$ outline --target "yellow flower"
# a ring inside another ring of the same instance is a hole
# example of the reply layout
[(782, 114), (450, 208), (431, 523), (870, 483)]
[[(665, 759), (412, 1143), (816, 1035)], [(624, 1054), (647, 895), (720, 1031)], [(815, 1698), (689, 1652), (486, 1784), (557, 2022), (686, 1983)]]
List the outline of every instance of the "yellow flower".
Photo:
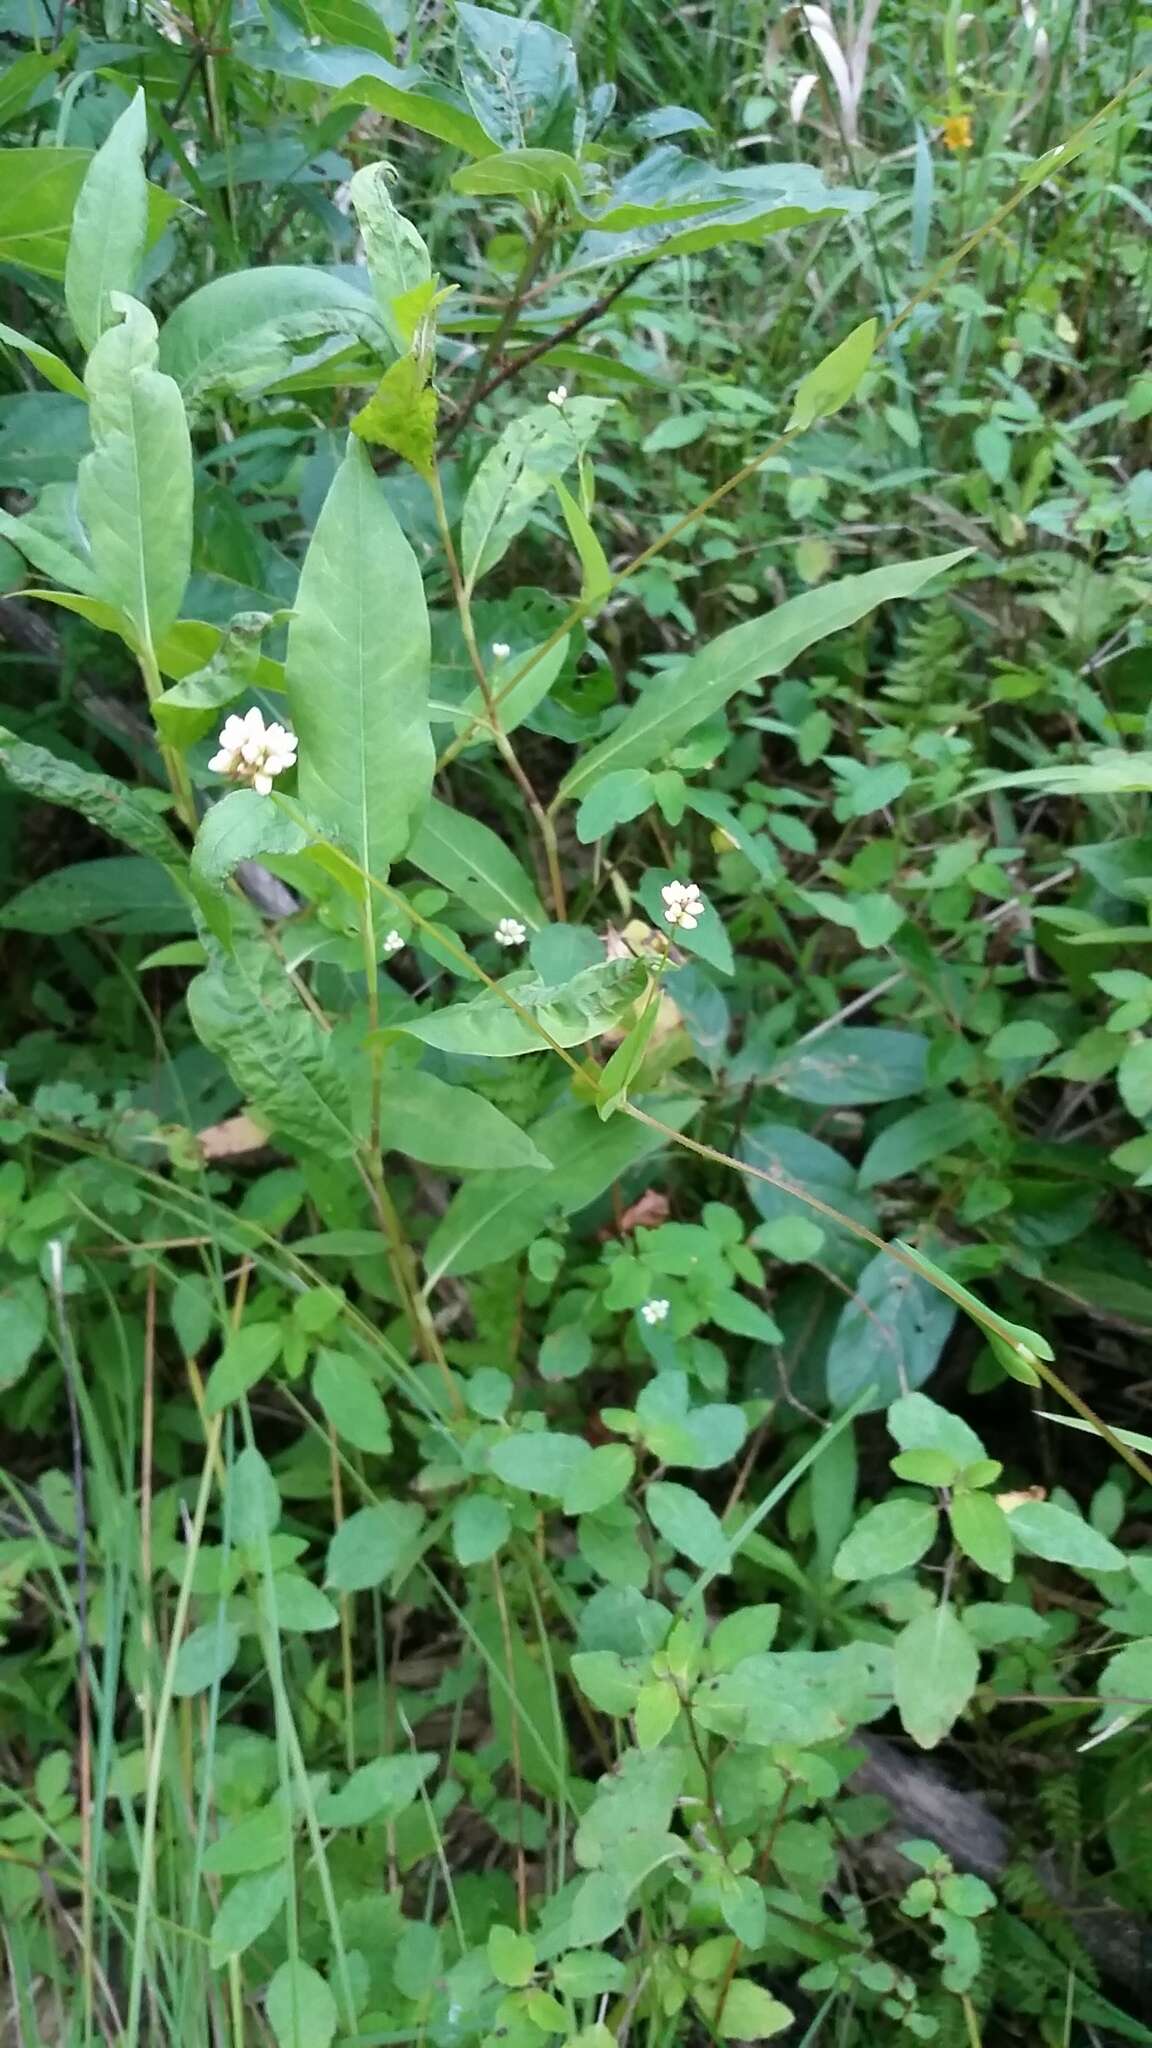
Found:
[(972, 145), (972, 118), (968, 113), (951, 115), (945, 118), (942, 129), (942, 138), (948, 150), (955, 152), (969, 149)]

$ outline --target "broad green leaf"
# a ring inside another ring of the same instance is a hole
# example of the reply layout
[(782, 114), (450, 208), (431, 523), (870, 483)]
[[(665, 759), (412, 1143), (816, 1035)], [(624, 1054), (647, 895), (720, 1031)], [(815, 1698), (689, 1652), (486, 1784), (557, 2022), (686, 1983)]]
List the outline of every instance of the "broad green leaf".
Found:
[(83, 347), (90, 352), (113, 317), (110, 293), (133, 294), (136, 289), (147, 240), (148, 190), (143, 161), (147, 138), (145, 94), (140, 88), (90, 163), (76, 202), (65, 266), (65, 298), (70, 318)]
[(0, 321), (0, 341), (23, 354), (49, 383), (62, 392), (86, 400), (87, 395), (82, 381), (68, 365), (50, 349), (5, 324)]
[(523, 200), (562, 200), (570, 195), (579, 195), (583, 187), (584, 175), (579, 162), (563, 151), (533, 148), (516, 148), (488, 155), (455, 171), (450, 182), (453, 189), (466, 195), (479, 197), (510, 194)]
[(581, 844), (591, 844), (622, 824), (629, 822), (649, 809), (655, 801), (655, 779), (648, 769), (626, 769), (606, 775), (580, 804), (576, 818), (576, 834)]
[(408, 1068), (384, 1073), (380, 1093), (381, 1147), (456, 1172), (525, 1168), (550, 1169), (551, 1163), (517, 1125), (483, 1096), (458, 1084), (450, 1084), (429, 1073)]
[(148, 802), (146, 794), (106, 776), (85, 769), (0, 727), (0, 766), (9, 782), (25, 793), (74, 810), (103, 831), (131, 846), (137, 853), (176, 868), (184, 867), (184, 851), (156, 806)]
[(410, 348), (414, 336), (410, 326), (397, 311), (395, 302), (432, 278), (432, 268), (428, 250), (416, 227), (394, 206), (389, 188), (393, 174), (388, 164), (380, 163), (364, 165), (351, 179), (348, 190), (359, 223), (368, 268), (381, 317), (398, 355)]
[(463, 810), (455, 810), (432, 798), (405, 853), (408, 860), (455, 895), (476, 917), (496, 926), (503, 917), (511, 915), (535, 931), (547, 924), (548, 918), (526, 873), (514, 854), (490, 828)]
[(644, 994), (648, 972), (641, 961), (606, 961), (583, 971), (561, 987), (550, 987), (526, 972), (513, 975), (469, 1001), (448, 1006), (428, 1016), (400, 1020), (400, 1028), (443, 1052), (502, 1059), (548, 1049), (549, 1044), (566, 1048), (582, 1044), (615, 1027), (630, 1007)]
[(657, 255), (685, 254), (734, 241), (761, 241), (768, 235), (838, 215), (862, 213), (873, 201), (873, 196), (851, 188), (829, 187), (815, 167), (792, 163), (767, 163), (726, 172), (665, 142), (617, 180), (606, 203), (589, 219), (589, 228), (571, 259), (573, 268), (594, 267), (623, 260), (646, 261)]
[(461, 528), (461, 564), (468, 589), (500, 560), (513, 540), (528, 522), (534, 506), (578, 459), (599, 426), (612, 401), (584, 397), (570, 399), (562, 409), (546, 404), (516, 416), (482, 460), (465, 497)]
[(842, 1026), (828, 1031), (808, 1045), (802, 1043), (781, 1055), (762, 1077), (774, 1088), (797, 1100), (822, 1106), (844, 1106), (904, 1100), (923, 1091), (927, 1082), (928, 1039), (916, 1033), (887, 1028)]
[(490, 1495), (471, 1494), (458, 1501), (452, 1514), (452, 1548), (457, 1561), (464, 1568), (487, 1561), (497, 1553), (506, 1541), (511, 1529), (511, 1516), (506, 1502)]
[(487, 1955), (492, 1972), (498, 1983), (511, 1987), (525, 1986), (532, 1978), (536, 1964), (536, 1952), (534, 1942), (527, 1935), (518, 1933), (508, 1926), (497, 1923), (490, 1928), (487, 1940)]
[(834, 1560), (833, 1569), (836, 1576), (845, 1580), (881, 1578), (903, 1571), (924, 1556), (936, 1538), (939, 1516), (935, 1502), (921, 1498), (916, 1500), (895, 1500), (883, 1502), (866, 1513), (841, 1545)]
[(631, 1712), (635, 1704), (641, 1682), (639, 1676), (625, 1665), (619, 1654), (607, 1650), (575, 1653), (571, 1661), (572, 1675), (591, 1703), (600, 1711), (620, 1717)]
[(635, 1467), (634, 1455), (626, 1444), (604, 1444), (590, 1449), (588, 1457), (577, 1465), (564, 1488), (562, 1505), (565, 1515), (584, 1515), (596, 1513), (608, 1506), (624, 1492), (633, 1478)]
[[(283, 690), (283, 666), (261, 653), (260, 643), (265, 632), (289, 617), (285, 612), (242, 612), (234, 615), (223, 632), (191, 621), (184, 621), (160, 643), (156, 654), (163, 674), (179, 674), (179, 679), (161, 693), (152, 704), (153, 717), (163, 737), (178, 748), (186, 748), (218, 726), (221, 712), (246, 690)], [(203, 635), (212, 635), (210, 647), (205, 641), (206, 658), (200, 666), (196, 658)]]
[(208, 887), (223, 888), (241, 862), (267, 854), (282, 856), (299, 852), (307, 843), (307, 833), (279, 808), (273, 798), (247, 788), (231, 791), (208, 809), (200, 826), (192, 858), (193, 874)]
[(588, 1874), (580, 1884), (574, 1897), (568, 1929), (568, 1939), (573, 1947), (602, 1946), (623, 1924), (627, 1917), (633, 1881), (610, 1870), (596, 1870)]
[(279, 1323), (253, 1323), (243, 1325), (229, 1340), (209, 1375), (205, 1389), (205, 1407), (208, 1415), (215, 1415), (249, 1391), (255, 1384), (266, 1376), (279, 1357), (283, 1346), (283, 1331)]
[(986, 1106), (971, 1099), (949, 1096), (920, 1108), (888, 1125), (871, 1143), (859, 1168), (858, 1185), (865, 1190), (911, 1173), (929, 1161), (984, 1140), (997, 1128), (996, 1120), (988, 1114)]
[[(83, 148), (33, 147), (0, 149), (0, 260), (63, 282), (75, 205), (95, 153)], [(148, 244), (157, 240), (172, 217), (183, 210), (181, 201), (155, 186), (148, 186)]]
[(719, 2008), (720, 1991), (697, 1992), (697, 2001), (721, 2039), (745, 2042), (758, 2042), (770, 2039), (794, 2023), (795, 2014), (752, 1979), (737, 1977), (728, 1986), (722, 2009)]
[(960, 1549), (982, 1569), (1007, 1583), (1013, 1577), (1014, 1551), (1009, 1519), (995, 1499), (985, 1492), (956, 1489), (953, 1494), (949, 1511), (953, 1536)]
[(41, 1283), (33, 1274), (7, 1280), (0, 1290), (0, 1392), (6, 1391), (20, 1380), (47, 1334), (48, 1324), (47, 1296)]
[(947, 1454), (957, 1469), (961, 1469), (985, 1457), (984, 1445), (970, 1425), (922, 1393), (912, 1393), (895, 1400), (888, 1410), (887, 1427), (901, 1449), (937, 1451)]
[(693, 1697), (693, 1713), (702, 1726), (728, 1739), (767, 1745), (783, 1742), (810, 1745), (840, 1738), (884, 1710), (883, 1689), (875, 1663), (876, 1647), (857, 1642), (835, 1651), (772, 1651), (745, 1658), (732, 1670), (700, 1683)]
[(896, 1239), (897, 1247), (906, 1258), (950, 1299), (965, 1309), (984, 1330), (1000, 1363), (1030, 1384), (1036, 1384), (1039, 1377), (1034, 1368), (1036, 1360), (1052, 1361), (1054, 1354), (1046, 1339), (1027, 1327), (1013, 1323), (997, 1312), (989, 1311), (981, 1301), (916, 1247)]
[(943, 1602), (936, 1608), (913, 1619), (897, 1636), (893, 1652), (893, 1684), (896, 1704), (905, 1730), (921, 1748), (933, 1748), (944, 1738), (969, 1702), (979, 1679), (979, 1657), (974, 1643), (950, 1604)]
[(151, 654), (178, 615), (191, 564), (193, 485), (191, 442), (179, 387), (156, 368), (156, 324), (140, 303), (114, 292), (111, 306), (124, 317), (104, 331), (88, 359), (85, 380), (89, 394), (93, 452), (80, 462), (77, 509), (89, 537), (95, 592), (127, 616), (143, 650)]
[(323, 1347), (318, 1353), (312, 1377), (312, 1393), (333, 1429), (356, 1449), (375, 1454), (386, 1453), (392, 1447), (392, 1433), (386, 1408), (381, 1394), (365, 1369), (355, 1357)]
[(433, 1752), (419, 1752), (381, 1757), (355, 1771), (337, 1791), (324, 1793), (317, 1803), (317, 1817), (323, 1827), (361, 1827), (398, 1816), (416, 1801), (423, 1786), (436, 1769), (439, 1759)]
[(269, 1984), (265, 1998), (266, 2015), (278, 2048), (329, 2048), (338, 2030), (339, 2020), (337, 2005), (331, 1989), (317, 1970), (297, 1956), (280, 1964)]
[(235, 1626), (221, 1615), (217, 1619), (194, 1629), (181, 1644), (176, 1656), (173, 1672), (172, 1690), (176, 1698), (190, 1698), (220, 1682), (232, 1668), (239, 1651), (239, 1633)]
[(372, 107), (395, 121), (442, 140), (474, 157), (483, 157), (492, 152), (493, 143), (461, 97), (418, 67), (402, 71), (380, 59), (368, 70), (360, 50), (340, 51), (339, 57), (350, 60), (354, 76), (343, 81), (333, 100), (333, 107), (349, 104)]
[(714, 1674), (730, 1670), (747, 1656), (767, 1653), (775, 1639), (781, 1616), (781, 1607), (773, 1602), (744, 1607), (723, 1617), (712, 1631), (708, 1645), (708, 1666)]
[(818, 419), (825, 418), (838, 411), (854, 396), (874, 353), (878, 324), (874, 316), (858, 326), (810, 372), (801, 381), (797, 389), (788, 426), (789, 432), (805, 429)]
[[(499, 721), (504, 733), (511, 734), (529, 717), (547, 694), (566, 664), (571, 638), (565, 634), (555, 645), (529, 660), (532, 650), (511, 655), (501, 662), (494, 662), (490, 680), (498, 702)], [(473, 720), (485, 720), (487, 715), (483, 696), (477, 686), (449, 715), (462, 730)], [(491, 744), (491, 734), (481, 725), (470, 735), (469, 746)], [(521, 679), (508, 689), (505, 684), (522, 671)], [(439, 715), (447, 715), (446, 707)], [(466, 819), (466, 823), (480, 822)]]
[(202, 1867), (208, 1875), (223, 1877), (239, 1876), (281, 1864), (285, 1857), (289, 1832), (282, 1803), (273, 1800), (230, 1825), (205, 1849)]
[(353, 417), (350, 423), (352, 434), (369, 445), (386, 447), (399, 455), (426, 479), (431, 477), (434, 465), (438, 408), (436, 395), (425, 360), (409, 353), (388, 368), (371, 398)]
[(844, 1408), (871, 1386), (868, 1411), (887, 1406), (901, 1393), (919, 1385), (932, 1373), (955, 1320), (955, 1305), (928, 1282), (911, 1273), (886, 1251), (876, 1253), (854, 1284), (853, 1297), (842, 1310), (827, 1353), (826, 1366), (828, 1397), (836, 1408)]
[(550, 1431), (527, 1431), (509, 1436), (491, 1446), (488, 1455), (488, 1468), (507, 1484), (521, 1490), (560, 1500), (574, 1476), (593, 1454), (591, 1447), (583, 1437)]
[(579, 101), (579, 85), (574, 48), (568, 37), (530, 17), (506, 14), (458, 0), (456, 53), (461, 82), (473, 111), (483, 130), (502, 151), (532, 148), (568, 150), (573, 145)]
[(345, 1158), (357, 1145), (347, 1085), (328, 1041), (269, 948), (259, 941), (243, 943), (226, 962), (215, 962), (189, 984), (186, 999), (194, 1028), (201, 1041), (224, 1061), (249, 1101), (271, 1128), (306, 1148)]
[(723, 1567), (728, 1561), (728, 1546), (719, 1519), (705, 1501), (692, 1490), (673, 1482), (655, 1481), (648, 1488), (644, 1497), (645, 1510), (658, 1532), (680, 1552), (701, 1568)]
[[(0, 124), (5, 126), (16, 120), (44, 96), (43, 89), (59, 67), (68, 61), (69, 47), (66, 38), (63, 47), (48, 51), (31, 50), (9, 60), (0, 79)], [(27, 19), (30, 27), (34, 18), (30, 13)]]
[(602, 545), (583, 507), (572, 495), (558, 478), (555, 487), (569, 533), (577, 550), (582, 569), (581, 602), (590, 607), (598, 607), (612, 590), (613, 575)]
[(231, 1956), (241, 1954), (270, 1928), (287, 1896), (289, 1873), (286, 1863), (280, 1867), (241, 1877), (226, 1895), (212, 1923), (209, 1940), (209, 1963), (214, 1970), (222, 1967)]
[(494, 1601), (471, 1609), (476, 1642), (484, 1659), (490, 1713), (498, 1743), (506, 1759), (512, 1754), (514, 1729), (524, 1781), (549, 1798), (567, 1800), (567, 1745), (547, 1664), (541, 1656), (535, 1628), (528, 1639), (514, 1608), (505, 1615)]
[(1125, 1558), (1121, 1551), (1078, 1515), (1051, 1502), (1023, 1501), (1007, 1513), (1012, 1538), (1034, 1554), (1049, 1561), (1061, 1563), (1089, 1572), (1119, 1571), (1125, 1569)]
[(408, 843), (429, 798), (435, 759), (428, 720), (429, 628), (419, 565), (381, 490), (364, 449), (352, 440), (323, 505), (303, 565), (288, 638), (285, 685), (300, 750), (298, 789), (305, 808), (328, 826), (368, 874), (379, 878)]
[(329, 1547), (325, 1583), (341, 1592), (355, 1592), (381, 1585), (410, 1552), (419, 1534), (424, 1511), (410, 1502), (390, 1501), (355, 1512), (336, 1532)]
[[(52, 535), (43, 531), (31, 516), (17, 517), (0, 508), (0, 535), (19, 551), (34, 569), (64, 586), (62, 593), (49, 593), (37, 590), (26, 594), (57, 603), (65, 594), (75, 592), (90, 597), (93, 605), (97, 607), (97, 622), (114, 631), (125, 632), (129, 624), (113, 606), (100, 606), (94, 597), (95, 577), (90, 558), (75, 552)], [(81, 603), (77, 602), (68, 608), (82, 611)]]
[(0, 928), (58, 934), (89, 927), (104, 931), (158, 933), (188, 931), (192, 922), (188, 902), (169, 870), (156, 862), (132, 856), (111, 856), (58, 868), (8, 899), (0, 908)]
[(256, 1448), (248, 1445), (234, 1459), (229, 1471), (227, 1495), (233, 1541), (238, 1545), (262, 1556), (265, 1541), (277, 1528), (281, 1513), (281, 1501), (275, 1478), (268, 1463)]
[(735, 693), (754, 689), (763, 678), (779, 674), (811, 645), (856, 623), (881, 603), (916, 595), (926, 585), (967, 557), (967, 549), (908, 564), (893, 564), (803, 593), (763, 616), (730, 629), (675, 671), (652, 684), (609, 736), (580, 760), (561, 784), (561, 794), (569, 798), (582, 794), (611, 770), (650, 765), (664, 758), (698, 725), (717, 716)]
[(160, 367), (177, 381), (190, 407), (198, 406), (215, 393), (253, 396), (286, 377), (300, 358), (311, 360), (321, 342), (334, 357), (356, 342), (377, 359), (387, 360), (394, 351), (377, 307), (366, 291), (319, 266), (271, 265), (215, 277), (183, 299), (165, 323), (159, 342)]
[[(622, 1116), (603, 1124), (592, 1108), (565, 1108), (530, 1127), (532, 1139), (553, 1163), (553, 1174), (477, 1175), (458, 1192), (432, 1235), (424, 1255), (430, 1278), (446, 1273), (467, 1274), (516, 1255), (536, 1238), (553, 1216), (576, 1214), (596, 1200), (633, 1166), (666, 1143), (662, 1134)], [(684, 1127), (699, 1106), (693, 1098), (673, 1098), (659, 1101), (660, 1119), (677, 1129)]]

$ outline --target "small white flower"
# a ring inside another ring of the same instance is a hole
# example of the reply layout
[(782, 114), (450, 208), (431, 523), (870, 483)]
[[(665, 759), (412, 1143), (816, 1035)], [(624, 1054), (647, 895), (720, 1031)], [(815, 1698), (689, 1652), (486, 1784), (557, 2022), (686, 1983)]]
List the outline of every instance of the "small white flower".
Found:
[(569, 395), (567, 387), (561, 384), (547, 394), (547, 402), (559, 409), (563, 408)]
[(275, 778), (296, 764), (297, 737), (276, 721), (266, 725), (262, 711), (254, 705), (243, 715), (230, 714), (218, 736), (219, 750), (209, 762), (210, 769), (237, 781), (248, 783), (260, 794), (267, 795), (271, 792)]
[(655, 1326), (663, 1323), (668, 1317), (670, 1310), (670, 1304), (667, 1299), (656, 1298), (649, 1300), (642, 1305), (640, 1312), (643, 1321), (650, 1326)]
[(511, 650), (509, 643), (501, 641), (493, 641), (491, 648), (492, 656), (497, 661), (504, 661), (509, 657)]
[(526, 926), (516, 918), (504, 917), (498, 923), (494, 931), (493, 936), (497, 944), (506, 948), (518, 947), (525, 943), (527, 936)]
[(704, 905), (700, 890), (696, 884), (673, 881), (661, 889), (665, 920), (670, 926), (690, 931), (696, 929), (704, 910)]
[(402, 936), (397, 930), (393, 929), (388, 932), (383, 941), (381, 950), (383, 958), (389, 958), (403, 948), (405, 942)]

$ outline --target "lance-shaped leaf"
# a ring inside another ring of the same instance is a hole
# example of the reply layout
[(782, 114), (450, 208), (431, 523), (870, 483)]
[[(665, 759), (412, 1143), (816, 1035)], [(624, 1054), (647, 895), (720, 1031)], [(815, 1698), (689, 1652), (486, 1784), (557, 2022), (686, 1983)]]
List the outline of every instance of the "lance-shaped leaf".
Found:
[(381, 316), (398, 352), (406, 351), (413, 340), (413, 330), (397, 302), (431, 279), (431, 262), (427, 247), (413, 223), (394, 206), (389, 189), (389, 166), (378, 163), (364, 166), (350, 181), (349, 195), (359, 223), (368, 267)]
[(188, 1011), (199, 1039), (225, 1062), (244, 1094), (268, 1126), (304, 1148), (343, 1158), (354, 1150), (356, 1141), (347, 1089), (320, 1026), (301, 1001), (283, 968), (262, 940), (243, 941), (226, 962), (216, 962), (192, 981), (187, 992)]
[(408, 860), (450, 891), (472, 912), (494, 926), (504, 917), (512, 915), (535, 930), (548, 921), (528, 876), (512, 851), (482, 821), (432, 799), (408, 850)]
[(529, 973), (516, 974), (470, 1001), (449, 1005), (424, 1017), (398, 1020), (399, 1027), (439, 1050), (461, 1055), (500, 1058), (581, 1044), (615, 1027), (631, 1006), (643, 995), (648, 978), (644, 963), (630, 959), (599, 962), (558, 987), (550, 987)]
[(145, 794), (100, 773), (93, 772), (0, 728), (0, 768), (15, 787), (44, 801), (70, 808), (141, 854), (178, 868), (183, 867), (185, 857), (178, 840)]
[(74, 211), (65, 267), (65, 296), (69, 314), (83, 346), (90, 351), (114, 318), (110, 294), (135, 292), (148, 234), (148, 189), (143, 160), (147, 137), (145, 95), (141, 88), (90, 162)]
[(319, 516), (302, 570), (288, 641), (285, 684), (299, 746), (299, 795), (306, 809), (325, 824), (370, 875), (380, 876), (407, 845), (430, 794), (435, 758), (429, 723), (430, 634), (422, 581), (416, 558), (382, 492), (363, 447), (351, 440)]
[(183, 402), (176, 383), (157, 369), (157, 326), (149, 311), (136, 301), (116, 292), (112, 304), (123, 320), (103, 333), (89, 358), (85, 379), (89, 395), (93, 450), (79, 465), (78, 508), (89, 538), (95, 593), (126, 616), (146, 654), (175, 622), (188, 578), (191, 556), (193, 491), (192, 452)]
[(468, 587), (497, 563), (529, 520), (534, 506), (583, 453), (612, 401), (592, 398), (574, 398), (561, 408), (547, 405), (533, 408), (512, 421), (482, 460), (466, 495), (461, 522), (461, 561)]

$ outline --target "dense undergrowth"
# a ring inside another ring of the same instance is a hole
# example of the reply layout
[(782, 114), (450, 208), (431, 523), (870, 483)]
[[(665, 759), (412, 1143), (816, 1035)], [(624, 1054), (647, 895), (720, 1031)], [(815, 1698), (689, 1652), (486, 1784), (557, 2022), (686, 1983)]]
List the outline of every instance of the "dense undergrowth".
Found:
[(1152, 1177), (1152, 734), (1149, 730), (1148, 22), (1124, 2), (686, 9), (566, 0), (518, 14), (362, 0), (146, 7), (2, 0), (0, 718), (4, 1093), (0, 1101), (0, 2038), (6, 2044), (501, 2044), (954, 2044), (1147, 2042), (1152, 1666), (1146, 1182)]

